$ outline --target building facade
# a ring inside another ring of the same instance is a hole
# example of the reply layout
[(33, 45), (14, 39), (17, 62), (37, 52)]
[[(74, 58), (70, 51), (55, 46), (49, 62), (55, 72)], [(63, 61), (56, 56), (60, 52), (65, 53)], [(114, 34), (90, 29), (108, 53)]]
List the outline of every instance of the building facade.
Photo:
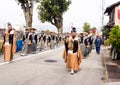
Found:
[(109, 21), (106, 26), (107, 28), (111, 28), (115, 25), (119, 25), (120, 27), (120, 1), (118, 2), (113, 4), (106, 8), (105, 13), (105, 15), (106, 13), (108, 17), (109, 15)]

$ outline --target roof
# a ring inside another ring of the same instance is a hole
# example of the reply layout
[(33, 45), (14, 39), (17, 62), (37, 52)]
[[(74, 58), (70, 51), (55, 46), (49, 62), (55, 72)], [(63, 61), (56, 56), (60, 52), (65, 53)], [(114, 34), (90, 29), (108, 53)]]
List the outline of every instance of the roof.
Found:
[(120, 1), (117, 2), (107, 7), (104, 13), (104, 14), (108, 13), (108, 16), (116, 6), (120, 5)]

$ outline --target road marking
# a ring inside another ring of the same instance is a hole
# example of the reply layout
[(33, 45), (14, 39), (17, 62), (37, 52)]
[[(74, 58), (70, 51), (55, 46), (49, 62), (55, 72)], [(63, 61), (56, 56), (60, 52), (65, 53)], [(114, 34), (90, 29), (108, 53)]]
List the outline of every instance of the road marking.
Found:
[[(47, 53), (58, 50), (64, 48), (62, 47), (64, 46), (60, 47), (56, 49), (52, 49), (48, 50), (35, 54), (33, 54), (23, 57), (22, 56), (19, 58), (12, 60), (12, 62), (18, 61), (29, 58), (39, 55), (46, 53)], [(9, 62), (2, 62), (4, 63), (0, 63), (0, 66), (3, 65), (11, 63)]]

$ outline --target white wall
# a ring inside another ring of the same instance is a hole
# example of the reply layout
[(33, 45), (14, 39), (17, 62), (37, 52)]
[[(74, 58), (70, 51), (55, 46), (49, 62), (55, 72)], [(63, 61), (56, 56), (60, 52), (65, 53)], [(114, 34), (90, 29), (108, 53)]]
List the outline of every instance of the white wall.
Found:
[(118, 8), (120, 11), (120, 5), (116, 7), (115, 8), (115, 17), (114, 15), (115, 19), (115, 25), (119, 25), (120, 27), (120, 19), (118, 19)]

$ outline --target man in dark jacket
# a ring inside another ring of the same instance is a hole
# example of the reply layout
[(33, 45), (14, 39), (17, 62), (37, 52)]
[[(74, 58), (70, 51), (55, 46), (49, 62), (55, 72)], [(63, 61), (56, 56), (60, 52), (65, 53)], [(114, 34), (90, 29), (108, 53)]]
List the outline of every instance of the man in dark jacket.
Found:
[(100, 50), (101, 42), (102, 41), (99, 35), (96, 37), (95, 43), (96, 47), (96, 50), (97, 54), (100, 54)]

